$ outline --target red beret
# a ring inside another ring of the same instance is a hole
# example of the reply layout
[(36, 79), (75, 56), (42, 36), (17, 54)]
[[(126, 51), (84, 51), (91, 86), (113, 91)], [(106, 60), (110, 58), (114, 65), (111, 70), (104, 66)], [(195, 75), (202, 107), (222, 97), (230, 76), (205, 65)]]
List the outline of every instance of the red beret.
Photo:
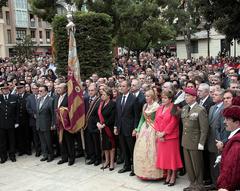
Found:
[(231, 105), (233, 106), (228, 107), (223, 110), (223, 116), (226, 118), (231, 118), (237, 120), (239, 120), (240, 122), (240, 106)]
[(186, 94), (189, 94), (193, 96), (197, 96), (197, 90), (194, 88), (185, 88), (184, 91)]

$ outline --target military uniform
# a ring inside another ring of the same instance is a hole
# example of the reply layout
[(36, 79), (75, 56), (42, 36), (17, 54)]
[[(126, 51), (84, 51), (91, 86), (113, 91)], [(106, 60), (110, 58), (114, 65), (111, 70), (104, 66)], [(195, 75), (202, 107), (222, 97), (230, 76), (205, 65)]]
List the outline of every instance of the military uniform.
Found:
[(29, 115), (26, 108), (26, 98), (31, 94), (25, 93), (21, 95), (18, 95), (19, 111), (18, 109), (19, 119), (19, 126), (17, 129), (16, 134), (17, 132), (16, 138), (17, 136), (17, 146), (19, 153), (19, 155), (26, 154), (30, 155), (31, 153), (31, 130), (29, 126)]
[(15, 156), (15, 125), (18, 124), (18, 100), (17, 96), (9, 94), (7, 95), (0, 95), (0, 151), (1, 163), (4, 163), (7, 159), (7, 149), (9, 152), (9, 157), (13, 162), (16, 161)]
[(203, 160), (203, 154), (201, 150), (199, 150), (199, 145), (200, 143), (203, 147), (204, 146), (207, 138), (208, 129), (209, 129), (207, 113), (204, 107), (203, 107), (199, 105), (195, 102), (195, 104), (191, 109), (189, 105), (185, 105), (183, 108), (181, 115), (183, 126), (182, 145), (184, 149), (184, 157), (186, 165), (186, 169), (188, 174), (191, 185), (191, 186), (195, 186), (202, 185), (203, 183), (203, 167), (204, 169)]

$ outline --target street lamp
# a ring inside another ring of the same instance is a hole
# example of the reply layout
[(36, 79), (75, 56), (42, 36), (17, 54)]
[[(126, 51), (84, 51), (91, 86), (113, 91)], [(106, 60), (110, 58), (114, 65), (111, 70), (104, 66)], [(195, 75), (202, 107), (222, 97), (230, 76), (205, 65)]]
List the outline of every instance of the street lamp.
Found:
[(204, 26), (204, 27), (207, 31), (207, 54), (209, 58), (210, 56), (210, 34), (211, 24), (212, 26), (211, 22), (206, 22)]

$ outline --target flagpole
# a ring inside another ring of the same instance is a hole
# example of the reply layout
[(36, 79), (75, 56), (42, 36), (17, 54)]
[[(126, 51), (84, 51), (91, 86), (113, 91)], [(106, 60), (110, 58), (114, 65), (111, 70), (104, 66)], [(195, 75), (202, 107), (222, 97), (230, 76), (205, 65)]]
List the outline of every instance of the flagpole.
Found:
[[(77, 11), (77, 8), (75, 3), (71, 4), (73, 5), (67, 3), (63, 0), (58, 0), (57, 3), (58, 4), (65, 8), (67, 12), (67, 17), (68, 23), (66, 27), (68, 32), (69, 37), (70, 39), (72, 34), (73, 37), (75, 41), (75, 35), (74, 37), (76, 29), (75, 28), (75, 24), (73, 22), (73, 13)], [(84, 132), (83, 128), (81, 128), (80, 131), (81, 140), (84, 154), (85, 160), (85, 164), (86, 162), (86, 154), (85, 147), (86, 149), (85, 145)], [(80, 76), (80, 73), (79, 74)]]

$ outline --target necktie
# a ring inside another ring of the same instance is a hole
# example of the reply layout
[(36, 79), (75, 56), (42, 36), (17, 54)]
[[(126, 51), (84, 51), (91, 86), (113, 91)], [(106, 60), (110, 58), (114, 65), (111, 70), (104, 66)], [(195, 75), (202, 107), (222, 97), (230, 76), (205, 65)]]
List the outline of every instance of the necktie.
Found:
[(213, 117), (215, 117), (217, 113), (218, 109), (218, 106), (215, 106), (213, 113)]
[(8, 98), (6, 94), (4, 97), (5, 102), (6, 101), (7, 103)]
[(39, 109), (42, 107), (43, 103), (43, 98), (42, 96), (39, 100)]
[(204, 103), (202, 99), (200, 101), (200, 105), (203, 106), (203, 102)]
[(126, 96), (123, 96), (121, 104), (122, 110), (124, 109), (125, 104), (125, 100)]

